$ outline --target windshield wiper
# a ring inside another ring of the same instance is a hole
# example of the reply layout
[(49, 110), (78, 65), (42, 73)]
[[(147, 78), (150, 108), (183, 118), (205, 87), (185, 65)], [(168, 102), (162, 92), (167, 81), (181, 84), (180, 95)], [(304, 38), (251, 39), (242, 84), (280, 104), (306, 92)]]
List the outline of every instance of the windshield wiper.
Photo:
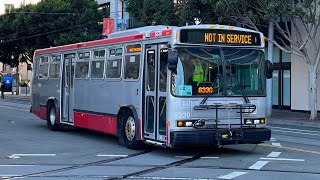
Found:
[(240, 84), (236, 78), (235, 78), (233, 74), (232, 74), (229, 76), (233, 77), (233, 78), (237, 84), (241, 92), (241, 94), (244, 99), (246, 104), (249, 104), (250, 102), (245, 92), (241, 87), (240, 89)]
[[(204, 105), (209, 97), (210, 95), (214, 94), (215, 90), (214, 92), (214, 88), (213, 90), (210, 94), (209, 92), (200, 103), (200, 105)], [(213, 86), (219, 78), (220, 78), (221, 74), (217, 74), (217, 76), (211, 86), (213, 89), (214, 87)], [(219, 85), (218, 87), (220, 87)]]

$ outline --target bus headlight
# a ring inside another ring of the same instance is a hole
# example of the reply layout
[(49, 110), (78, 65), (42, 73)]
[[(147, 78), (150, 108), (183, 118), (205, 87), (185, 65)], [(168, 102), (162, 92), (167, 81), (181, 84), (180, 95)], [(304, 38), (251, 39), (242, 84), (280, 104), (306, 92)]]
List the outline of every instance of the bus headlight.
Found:
[(186, 121), (188, 122), (185, 122), (186, 127), (192, 127), (193, 123), (190, 121)]
[(260, 124), (260, 120), (254, 120), (254, 124)]
[(194, 121), (177, 121), (177, 127), (193, 127)]
[(245, 124), (249, 125), (253, 124), (253, 120), (249, 119), (245, 119)]
[(249, 125), (266, 124), (265, 123), (265, 119), (264, 118), (260, 119), (246, 119), (244, 120), (244, 124)]

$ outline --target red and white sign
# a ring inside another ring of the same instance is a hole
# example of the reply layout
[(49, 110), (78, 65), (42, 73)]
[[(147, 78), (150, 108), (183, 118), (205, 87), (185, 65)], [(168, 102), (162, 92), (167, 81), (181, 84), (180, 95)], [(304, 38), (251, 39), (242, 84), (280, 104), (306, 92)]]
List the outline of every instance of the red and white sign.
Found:
[(110, 18), (103, 18), (103, 30), (102, 34), (105, 36), (107, 36), (113, 32), (114, 32), (114, 19)]

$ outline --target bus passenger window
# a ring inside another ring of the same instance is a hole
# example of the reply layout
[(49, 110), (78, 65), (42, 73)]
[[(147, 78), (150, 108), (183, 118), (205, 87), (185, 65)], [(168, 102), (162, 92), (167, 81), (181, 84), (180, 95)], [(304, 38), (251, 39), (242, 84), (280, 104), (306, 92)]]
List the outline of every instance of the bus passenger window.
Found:
[(104, 61), (100, 60), (102, 61), (92, 61), (91, 64), (91, 78), (103, 78), (104, 65)]
[(129, 55), (125, 57), (125, 79), (138, 79), (139, 75), (140, 61), (140, 55)]
[(105, 56), (105, 50), (95, 50), (93, 54), (94, 54), (94, 58), (104, 58)]
[(43, 64), (40, 64), (39, 73), (39, 77), (40, 79), (44, 79), (48, 78), (48, 72), (49, 64), (47, 63)]
[(106, 78), (120, 78), (121, 76), (121, 68), (122, 60), (120, 59), (116, 59), (118, 60), (109, 60), (107, 61)]
[(55, 63), (57, 64), (51, 64), (50, 67), (50, 78), (59, 78), (60, 70), (60, 63)]
[(88, 78), (89, 76), (88, 77), (89, 66), (89, 62), (77, 62), (76, 65), (76, 69), (75, 78)]
[(49, 62), (49, 58), (47, 57), (41, 57), (41, 59), (39, 71), (39, 77), (40, 79), (44, 79), (48, 78)]
[(60, 76), (60, 66), (61, 56), (59, 55), (57, 56), (52, 56), (51, 64), (50, 65), (49, 74), (50, 78), (59, 78)]

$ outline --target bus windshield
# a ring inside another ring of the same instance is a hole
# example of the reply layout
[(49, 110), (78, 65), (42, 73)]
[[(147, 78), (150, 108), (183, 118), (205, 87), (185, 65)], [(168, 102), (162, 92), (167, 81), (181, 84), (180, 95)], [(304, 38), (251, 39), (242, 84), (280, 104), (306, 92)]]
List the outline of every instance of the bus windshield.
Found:
[(266, 88), (265, 84), (266, 80), (264, 66), (264, 54), (262, 50), (231, 48), (177, 48), (179, 58), (177, 68), (177, 74), (172, 76), (172, 93), (177, 96), (192, 96), (207, 95), (209, 94), (213, 96), (265, 96)]

